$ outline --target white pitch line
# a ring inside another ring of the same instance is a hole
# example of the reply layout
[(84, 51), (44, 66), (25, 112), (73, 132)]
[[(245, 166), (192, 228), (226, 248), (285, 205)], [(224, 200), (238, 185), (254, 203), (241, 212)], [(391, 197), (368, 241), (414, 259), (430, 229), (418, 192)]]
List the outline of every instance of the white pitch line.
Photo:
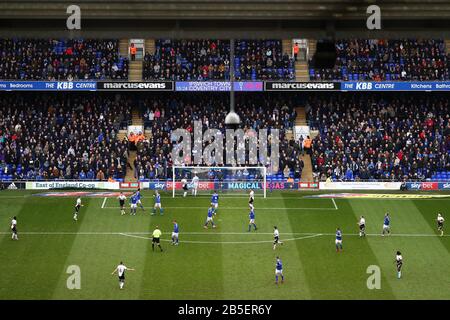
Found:
[(105, 208), (105, 205), (108, 198), (106, 196), (104, 199), (101, 207), (102, 209)]
[[(259, 207), (255, 207), (255, 211), (262, 210), (330, 210), (334, 211), (337, 209), (333, 208), (293, 208), (279, 207), (263, 208)], [(164, 209), (185, 209), (183, 210), (190, 209), (202, 209), (206, 210), (210, 206), (198, 207), (187, 206), (181, 207), (177, 207), (163, 206)], [(247, 207), (219, 207), (218, 209), (219, 211), (224, 210), (239, 210), (250, 209)], [(104, 207), (101, 209), (113, 209), (118, 210), (121, 208), (117, 207)]]
[[(226, 241), (222, 242), (223, 241), (200, 241), (182, 240), (181, 243), (205, 244), (252, 244), (269, 243), (273, 243), (273, 240), (251, 241), (229, 241), (231, 242)], [(323, 235), (321, 234), (315, 234), (311, 235), (302, 237), (287, 239), (281, 239), (284, 241), (282, 242), (299, 240), (310, 238), (321, 236)], [(150, 237), (146, 237), (140, 236), (124, 233), (120, 233), (120, 235), (128, 237), (150, 240), (153, 239)], [(173, 240), (165, 239), (161, 239), (161, 241), (170, 242)]]
[[(20, 234), (29, 235), (120, 235), (124, 234), (131, 235), (151, 235), (152, 233), (148, 231), (140, 232), (72, 232), (40, 232), (20, 232)], [(273, 235), (273, 232), (218, 232), (210, 233), (207, 231), (203, 232), (182, 232), (181, 235)], [(384, 236), (384, 238), (395, 237), (442, 237), (437, 234), (407, 234), (403, 233), (395, 234), (395, 233), (388, 236)], [(316, 235), (327, 236), (335, 236), (335, 233), (301, 232), (283, 232), (282, 235), (295, 235), (312, 236)], [(366, 236), (383, 237), (381, 233), (372, 233), (370, 234), (366, 234)], [(344, 237), (349, 236), (356, 236), (360, 237), (358, 233), (350, 233), (348, 234), (343, 234)], [(0, 232), (0, 235), (10, 234), (10, 232)], [(450, 237), (450, 233), (446, 235), (443, 235), (443, 237)]]
[(332, 201), (336, 211), (337, 209), (338, 211), (338, 207), (337, 206), (334, 198), (332, 198)]

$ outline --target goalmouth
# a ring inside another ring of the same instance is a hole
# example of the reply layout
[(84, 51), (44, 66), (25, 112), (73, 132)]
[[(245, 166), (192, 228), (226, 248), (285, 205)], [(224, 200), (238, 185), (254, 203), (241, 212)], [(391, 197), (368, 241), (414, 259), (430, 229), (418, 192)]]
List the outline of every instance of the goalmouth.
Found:
[(182, 180), (185, 179), (188, 186), (188, 191), (191, 191), (194, 186), (193, 179), (197, 175), (199, 183), (197, 186), (198, 192), (215, 190), (219, 192), (235, 192), (252, 189), (256, 194), (261, 193), (265, 199), (267, 195), (267, 168), (262, 166), (234, 167), (220, 167), (186, 166), (172, 166), (172, 197), (176, 197), (176, 190), (182, 190)]

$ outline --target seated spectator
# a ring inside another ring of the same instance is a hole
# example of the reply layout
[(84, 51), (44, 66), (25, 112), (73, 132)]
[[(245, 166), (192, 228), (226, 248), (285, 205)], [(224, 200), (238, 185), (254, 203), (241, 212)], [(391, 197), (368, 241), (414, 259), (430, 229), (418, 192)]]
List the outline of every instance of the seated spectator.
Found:
[(8, 171), (16, 180), (25, 176), (29, 179), (93, 179), (97, 176), (103, 180), (105, 177), (95, 173), (100, 171), (107, 172), (109, 168), (119, 164), (124, 167), (126, 160), (127, 144), (117, 140), (116, 132), (121, 128), (114, 125), (116, 117), (121, 114), (124, 119), (131, 119), (130, 108), (125, 101), (118, 101), (114, 95), (95, 94), (89, 93), (73, 95), (69, 93), (59, 95), (38, 93), (6, 93), (0, 97), (0, 127), (1, 132), (0, 153)]
[(128, 79), (128, 58), (119, 57), (118, 40), (106, 40), (74, 39), (62, 40), (48, 39), (44, 40), (28, 39), (0, 39), (0, 79), (7, 80), (78, 80), (101, 79)]
[(319, 175), (331, 176), (335, 180), (375, 179), (404, 180), (421, 180), (430, 179), (436, 171), (450, 171), (449, 151), (450, 147), (450, 139), (448, 134), (450, 126), (449, 107), (447, 96), (438, 94), (424, 95), (420, 93), (396, 94), (374, 94), (365, 93), (348, 95), (311, 95), (308, 100), (309, 108), (308, 117), (313, 129), (318, 129), (320, 133), (312, 141), (312, 160), (313, 170)]
[(435, 80), (442, 81), (450, 79), (449, 60), (445, 53), (445, 45), (443, 40), (429, 39), (424, 40), (412, 39), (389, 40), (381, 39), (346, 39), (336, 41), (337, 60), (334, 68), (330, 69), (316, 69), (314, 66), (314, 61), (310, 60), (310, 76), (311, 80), (342, 80), (346, 81), (350, 80), (363, 80), (384, 81), (386, 80), (401, 81), (413, 80), (420, 81)]

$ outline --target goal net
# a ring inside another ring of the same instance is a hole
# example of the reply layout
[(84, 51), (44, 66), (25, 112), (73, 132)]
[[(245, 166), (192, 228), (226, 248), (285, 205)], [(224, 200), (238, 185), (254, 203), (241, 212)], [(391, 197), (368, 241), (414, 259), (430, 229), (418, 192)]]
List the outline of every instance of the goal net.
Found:
[(188, 194), (192, 194), (192, 191), (195, 186), (195, 182), (198, 177), (197, 194), (212, 194), (215, 190), (219, 193), (249, 193), (252, 189), (256, 195), (259, 194), (265, 198), (267, 185), (266, 180), (266, 167), (202, 167), (174, 166), (172, 177), (172, 194), (174, 198), (177, 195), (184, 195), (183, 182), (187, 183)]

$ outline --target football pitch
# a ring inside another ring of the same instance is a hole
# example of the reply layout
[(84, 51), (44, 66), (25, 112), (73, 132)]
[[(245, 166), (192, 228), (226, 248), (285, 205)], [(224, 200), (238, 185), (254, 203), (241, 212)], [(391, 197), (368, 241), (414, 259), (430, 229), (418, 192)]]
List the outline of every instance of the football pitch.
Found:
[[(370, 192), (375, 198), (309, 198), (326, 192), (271, 192), (266, 199), (257, 194), (255, 201), (257, 231), (248, 232), (248, 194), (221, 194), (216, 219), (217, 229), (203, 229), (211, 196), (205, 195), (172, 198), (169, 192), (162, 192), (163, 215), (150, 215), (153, 204), (153, 191), (142, 191), (145, 212), (138, 208), (137, 216), (130, 216), (127, 202), (127, 215), (121, 216), (117, 199), (100, 194), (95, 197), (82, 196), (83, 204), (77, 222), (72, 219), (76, 197), (35, 196), (37, 192), (8, 190), (0, 193), (0, 258), (2, 269), (0, 280), (0, 299), (266, 299), (450, 299), (450, 238), (446, 233), (444, 237), (437, 236), (436, 217), (439, 211), (450, 222), (450, 193), (441, 193), (442, 198), (379, 198), (375, 192)], [(136, 270), (127, 272), (125, 289), (119, 290), (117, 275), (110, 275), (120, 261)], [(164, 252), (151, 248), (151, 233), (157, 225), (163, 233), (161, 242)], [(372, 274), (370, 266), (380, 267), (380, 289), (369, 289), (367, 283)], [(275, 256), (282, 258), (285, 283), (275, 285)], [(74, 267), (80, 270), (81, 289), (69, 289), (67, 283)], [(395, 252), (401, 250), (404, 261), (402, 279), (396, 278)], [(172, 246), (170, 238), (175, 218), (180, 226), (180, 246)], [(383, 218), (387, 211), (391, 216), (391, 236), (381, 237)], [(343, 232), (343, 253), (335, 253), (335, 231), (338, 226)], [(9, 227), (12, 216), (17, 216), (19, 241), (12, 241)], [(366, 219), (366, 238), (359, 238), (357, 220), (362, 214)], [(278, 227), (283, 245), (272, 248), (274, 226)], [(439, 195), (439, 193), (400, 193), (408, 196)]]

